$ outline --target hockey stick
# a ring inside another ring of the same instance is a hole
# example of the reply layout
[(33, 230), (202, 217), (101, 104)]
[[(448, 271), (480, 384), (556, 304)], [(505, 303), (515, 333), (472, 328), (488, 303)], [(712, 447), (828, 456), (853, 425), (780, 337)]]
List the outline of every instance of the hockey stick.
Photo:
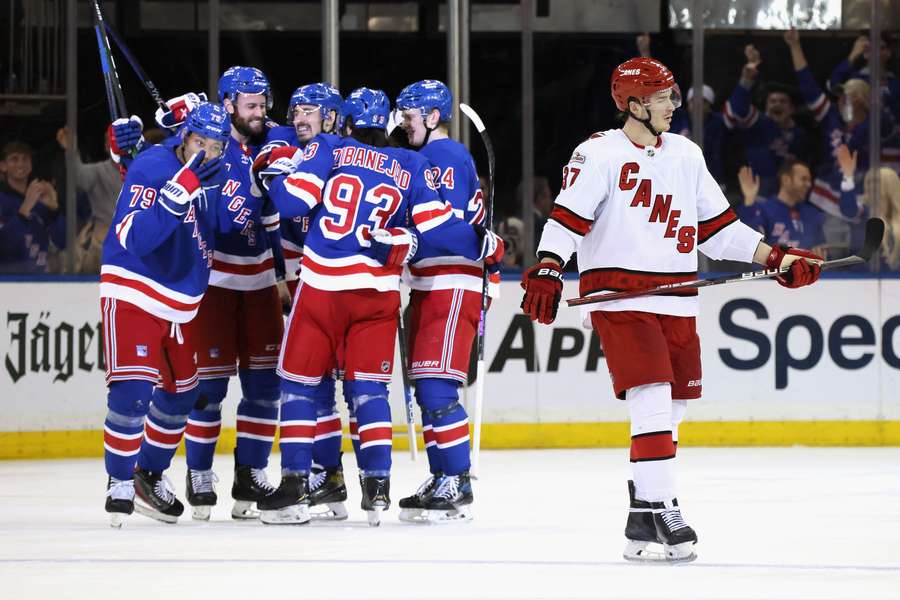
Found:
[[(473, 413), (473, 432), (472, 445), (471, 472), (474, 478), (478, 471), (480, 455), (482, 415), (483, 417), (485, 365), (484, 355), (486, 320), (488, 305), (488, 296), (489, 274), (486, 265), (482, 273), (481, 308), (477, 339), (476, 393)], [(460, 109), (472, 122), (481, 136), (486, 152), (488, 160), (488, 186), (486, 202), (485, 227), (488, 231), (492, 229), (495, 172), (495, 155), (490, 137), (480, 116), (468, 105), (460, 102)]]
[(112, 26), (105, 22), (103, 22), (105, 29), (112, 38), (136, 74), (159, 107), (164, 110), (168, 110), (167, 106), (156, 86), (143, 70), (132, 53)]
[(110, 114), (111, 122), (128, 115), (121, 86), (118, 77), (108, 38), (106, 34), (104, 21), (98, 0), (93, 0), (93, 17), (105, 87)]
[(416, 462), (418, 454), (417, 443), (411, 386), (408, 369), (407, 333), (404, 324), (402, 306), (397, 314), (398, 326), (399, 350), (400, 351), (402, 383), (404, 388), (405, 410), (406, 415), (408, 439), (410, 448), (410, 458)]
[[(783, 267), (775, 269), (768, 269), (739, 274), (663, 285), (642, 290), (629, 290), (581, 297), (567, 300), (568, 306), (572, 307), (630, 298), (668, 293), (675, 290), (686, 289), (692, 289), (751, 280), (771, 278), (786, 273), (790, 267)], [(877, 218), (871, 218), (866, 222), (865, 239), (864, 244), (857, 254), (845, 258), (823, 262), (820, 267), (823, 271), (844, 268), (868, 262), (881, 245), (885, 226), (884, 222)]]

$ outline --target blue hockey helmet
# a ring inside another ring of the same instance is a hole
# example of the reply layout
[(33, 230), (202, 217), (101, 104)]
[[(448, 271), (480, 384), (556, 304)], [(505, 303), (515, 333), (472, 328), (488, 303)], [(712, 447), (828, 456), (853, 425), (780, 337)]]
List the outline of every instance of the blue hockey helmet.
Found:
[(451, 121), (453, 97), (448, 87), (439, 80), (422, 80), (406, 86), (400, 93), (396, 100), (396, 107), (400, 110), (419, 109), (423, 117), (427, 116), (432, 109), (438, 109), (440, 113), (440, 121), (445, 122)]
[(231, 117), (222, 105), (207, 102), (203, 102), (187, 114), (185, 125), (186, 132), (193, 133), (222, 142), (226, 145), (231, 136)]
[(273, 101), (271, 93), (270, 83), (262, 71), (254, 67), (232, 66), (223, 73), (218, 82), (218, 98), (220, 103), (227, 99), (235, 100), (238, 94), (261, 94), (266, 96), (267, 102), (267, 109), (271, 109)]
[(383, 91), (363, 87), (355, 90), (350, 94), (341, 106), (341, 113), (345, 119), (349, 119), (354, 128), (368, 128), (385, 129), (390, 111), (390, 103), (387, 96)]
[(287, 116), (288, 121), (292, 120), (294, 108), (298, 105), (312, 105), (320, 107), (322, 119), (327, 118), (328, 112), (334, 110), (340, 119), (341, 106), (343, 101), (339, 91), (331, 84), (322, 82), (318, 83), (308, 84), (297, 88), (291, 96)]

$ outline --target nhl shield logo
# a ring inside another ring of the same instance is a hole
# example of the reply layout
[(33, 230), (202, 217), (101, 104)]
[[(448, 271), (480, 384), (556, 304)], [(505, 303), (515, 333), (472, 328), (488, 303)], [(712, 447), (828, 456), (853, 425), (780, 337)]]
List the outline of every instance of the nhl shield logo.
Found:
[(139, 357), (147, 357), (148, 355), (148, 349), (147, 345), (136, 345), (136, 355)]
[(384, 360), (386, 361), (382, 361), (381, 366), (381, 371), (384, 373), (388, 373), (390, 370), (391, 365), (390, 361)]

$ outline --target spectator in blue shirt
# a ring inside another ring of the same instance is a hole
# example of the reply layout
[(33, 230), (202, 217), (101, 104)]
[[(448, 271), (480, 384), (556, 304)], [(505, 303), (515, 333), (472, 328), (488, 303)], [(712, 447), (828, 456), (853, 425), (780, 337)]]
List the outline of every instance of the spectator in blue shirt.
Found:
[(777, 195), (767, 198), (759, 198), (760, 179), (747, 165), (739, 170), (738, 178), (743, 194), (743, 205), (738, 208), (738, 215), (744, 223), (755, 228), (763, 234), (765, 242), (771, 245), (786, 245), (791, 247), (812, 248), (817, 255), (822, 251), (818, 248), (824, 241), (822, 226), (824, 221), (824, 214), (818, 209), (807, 202), (807, 197), (812, 186), (812, 175), (808, 165), (800, 161), (786, 160), (778, 171), (779, 188)]
[[(848, 57), (840, 62), (832, 72), (828, 82), (830, 90), (836, 90), (847, 81), (851, 79), (861, 79), (871, 84), (869, 71), (870, 43), (869, 36), (861, 35), (856, 39)], [(892, 112), (896, 120), (900, 121), (900, 83), (888, 66), (891, 55), (890, 49), (886, 38), (882, 37), (879, 46), (881, 68), (882, 72), (880, 89), (886, 104)]]
[(51, 183), (37, 179), (31, 180), (33, 150), (23, 142), (9, 142), (3, 149), (0, 158), (4, 164), (6, 180), (0, 184), (0, 273), (46, 273), (48, 269), (48, 251), (51, 239), (59, 249), (65, 246), (65, 219), (59, 215), (59, 205), (57, 192)]
[(695, 100), (693, 87), (689, 89), (687, 96), (687, 108), (681, 107), (675, 110), (671, 123), (670, 132), (688, 137), (692, 137), (692, 128), (691, 115), (693, 111), (693, 102), (698, 101), (703, 103), (702, 113), (704, 118), (703, 131), (703, 153), (709, 172), (720, 186), (724, 189), (725, 183), (725, 169), (724, 165), (726, 128), (722, 113), (713, 111), (713, 105), (715, 101), (715, 93), (710, 86), (704, 84), (702, 95)]
[(751, 102), (751, 94), (759, 75), (759, 67), (762, 61), (759, 51), (752, 44), (744, 47), (746, 62), (742, 69), (739, 81), (724, 107), (723, 118), (727, 128), (741, 130), (745, 141), (747, 164), (761, 180), (761, 193), (765, 196), (774, 195), (778, 189), (777, 172), (784, 160), (793, 159), (806, 162), (811, 158), (812, 148), (807, 131), (793, 120), (796, 109), (793, 92), (786, 85), (770, 82), (765, 87), (764, 112), (760, 112)]

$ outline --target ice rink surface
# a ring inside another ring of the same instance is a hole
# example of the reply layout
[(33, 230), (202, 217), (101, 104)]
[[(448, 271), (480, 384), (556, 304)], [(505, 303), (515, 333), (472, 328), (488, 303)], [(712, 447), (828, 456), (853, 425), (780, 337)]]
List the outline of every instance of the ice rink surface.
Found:
[[(580, 599), (593, 598), (654, 599), (900, 599), (900, 448), (764, 448), (728, 449), (680, 448), (680, 500), (685, 518), (699, 533), (698, 561), (683, 566), (651, 566), (626, 563), (621, 557), (627, 501), (627, 450), (508, 451), (484, 453), (480, 480), (475, 482), (476, 518), (472, 523), (438, 526), (400, 524), (395, 506), (385, 514), (381, 528), (369, 528), (360, 508), (353, 458), (344, 456), (350, 499), (348, 522), (282, 527), (230, 520), (231, 457), (216, 456), (220, 500), (209, 523), (192, 522), (188, 510), (177, 525), (165, 525), (134, 514), (121, 530), (110, 529), (103, 507), (105, 477), (101, 460), (0, 462), (0, 599), (68, 598), (309, 599)], [(424, 477), (424, 462), (412, 463), (406, 454), (394, 453), (393, 502), (413, 491)], [(180, 498), (184, 501), (184, 460), (177, 456), (171, 474)], [(277, 455), (271, 462), (270, 479), (277, 481)]]

